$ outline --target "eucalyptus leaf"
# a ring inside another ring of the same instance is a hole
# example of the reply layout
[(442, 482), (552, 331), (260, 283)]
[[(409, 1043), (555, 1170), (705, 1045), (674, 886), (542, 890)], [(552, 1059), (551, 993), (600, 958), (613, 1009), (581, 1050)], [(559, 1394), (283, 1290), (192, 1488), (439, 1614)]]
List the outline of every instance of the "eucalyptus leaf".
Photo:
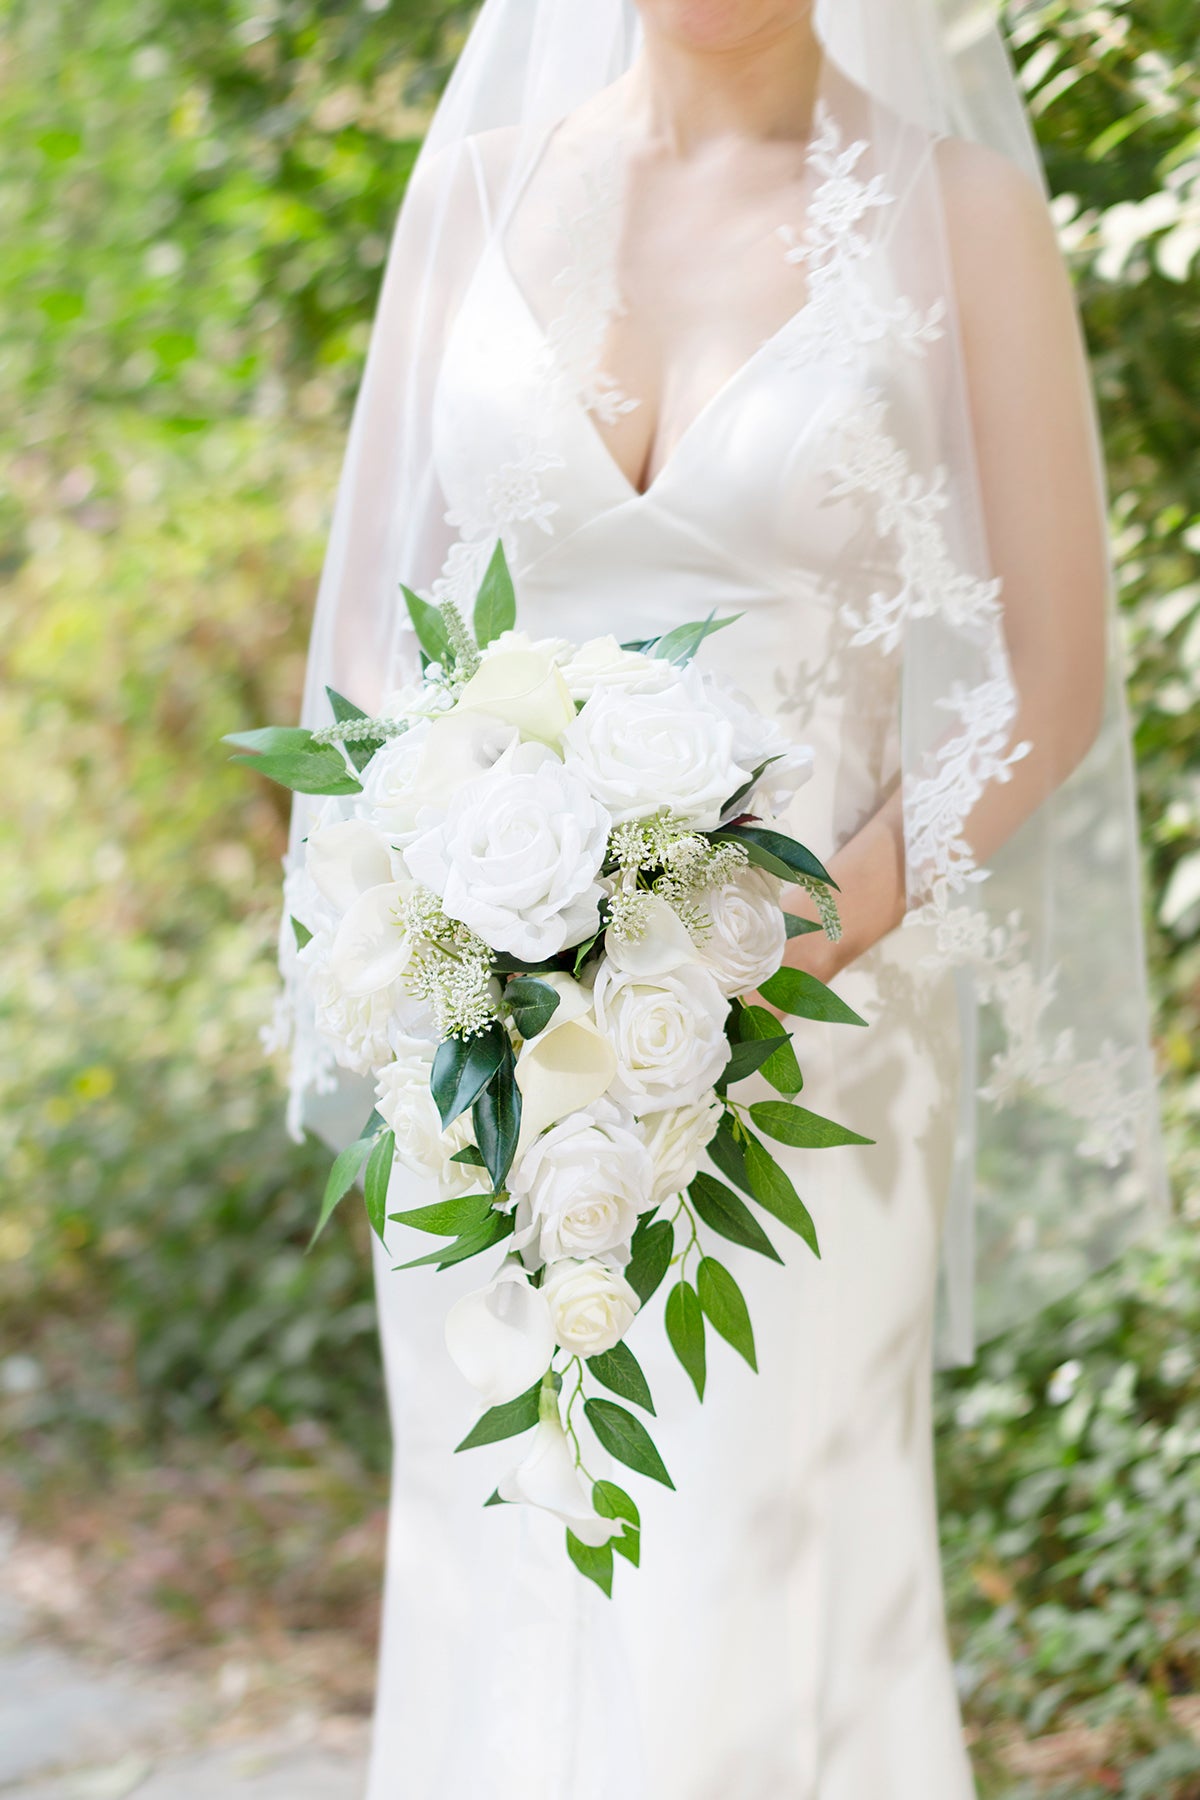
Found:
[(761, 1143), (748, 1133), (745, 1148), (745, 1162), (754, 1197), (760, 1205), (803, 1239), (819, 1258), (820, 1253), (814, 1222), (787, 1175)]
[(698, 1265), (696, 1284), (699, 1301), (705, 1316), (717, 1331), (747, 1362), (757, 1373), (756, 1355), (752, 1328), (746, 1301), (733, 1275), (720, 1262), (705, 1256)]
[(809, 972), (784, 966), (761, 985), (759, 992), (769, 1003), (794, 1016), (808, 1018), (827, 1023), (843, 1023), (864, 1026), (868, 1023), (828, 987)]
[(473, 614), (473, 630), (478, 645), (483, 648), (516, 624), (516, 603), (513, 585), (502, 542), (498, 540), (478, 591)]
[(692, 1206), (702, 1222), (727, 1240), (759, 1253), (779, 1264), (783, 1261), (754, 1216), (738, 1195), (702, 1170), (694, 1179), (688, 1191)]
[(750, 1116), (756, 1126), (770, 1136), (793, 1147), (822, 1148), (846, 1145), (869, 1145), (874, 1141), (815, 1113), (785, 1101), (763, 1101), (750, 1105)]
[(493, 1443), (524, 1432), (538, 1424), (540, 1380), (515, 1399), (487, 1410), (456, 1447), (456, 1452)]
[(665, 1326), (669, 1342), (693, 1384), (699, 1399), (703, 1400), (706, 1376), (706, 1362), (704, 1317), (697, 1292), (686, 1279), (679, 1279), (668, 1293), (665, 1310)]
[(387, 1196), (395, 1153), (395, 1133), (389, 1129), (378, 1138), (367, 1162), (364, 1180), (364, 1199), (367, 1214), (371, 1227), (383, 1243)]
[(647, 1430), (633, 1414), (615, 1402), (594, 1396), (585, 1402), (584, 1411), (602, 1447), (627, 1466), (670, 1488), (674, 1485)]
[(514, 978), (505, 987), (504, 998), (511, 1010), (513, 1021), (522, 1038), (527, 1040), (535, 1036), (547, 1026), (559, 1004), (560, 996), (555, 988), (534, 976), (526, 975)]
[(619, 1340), (609, 1350), (587, 1358), (587, 1366), (597, 1381), (619, 1396), (642, 1407), (653, 1416), (655, 1411), (649, 1386), (635, 1355), (624, 1340)]

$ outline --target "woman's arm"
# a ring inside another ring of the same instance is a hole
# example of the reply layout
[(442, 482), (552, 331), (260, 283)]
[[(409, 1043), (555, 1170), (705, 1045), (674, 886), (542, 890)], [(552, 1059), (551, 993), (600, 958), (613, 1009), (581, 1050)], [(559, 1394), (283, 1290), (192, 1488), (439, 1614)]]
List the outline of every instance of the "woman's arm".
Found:
[[(1104, 698), (1108, 556), (1102, 478), (1097, 459), (1086, 362), (1068, 280), (1043, 198), (1006, 159), (963, 141), (940, 145), (945, 213), (986, 532), (993, 571), (1001, 580), (1004, 627), (1019, 707), (1011, 743), (1030, 742), (1030, 752), (1012, 765), (1008, 782), (991, 782), (968, 820), (965, 835), (982, 865), (1081, 761), (1098, 729)], [(791, 940), (788, 960), (828, 980), (899, 923), (906, 909), (901, 801), (898, 791), (829, 862), (839, 887), (844, 936), (836, 946), (815, 933)], [(793, 889), (787, 905), (805, 916), (816, 916), (807, 896)]]

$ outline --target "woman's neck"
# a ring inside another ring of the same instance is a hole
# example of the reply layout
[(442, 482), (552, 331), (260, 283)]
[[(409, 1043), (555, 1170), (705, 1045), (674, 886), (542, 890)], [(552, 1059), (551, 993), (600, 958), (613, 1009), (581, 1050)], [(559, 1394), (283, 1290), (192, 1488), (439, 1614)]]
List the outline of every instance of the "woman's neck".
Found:
[(633, 71), (634, 116), (648, 137), (682, 158), (718, 138), (733, 136), (762, 140), (802, 138), (806, 135), (816, 99), (823, 57), (808, 11), (802, 18), (728, 48), (694, 47), (646, 26), (642, 53)]

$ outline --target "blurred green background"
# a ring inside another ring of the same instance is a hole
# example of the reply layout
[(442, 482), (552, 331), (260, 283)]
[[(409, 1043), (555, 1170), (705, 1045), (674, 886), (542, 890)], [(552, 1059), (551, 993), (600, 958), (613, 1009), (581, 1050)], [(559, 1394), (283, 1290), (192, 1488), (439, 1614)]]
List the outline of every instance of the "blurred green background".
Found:
[[(359, 1636), (367, 1695), (379, 1540), (354, 1533), (380, 1513), (387, 1448), (363, 1230), (347, 1208), (312, 1257), (302, 1253), (326, 1159), (285, 1140), (280, 1094), (255, 1038), (269, 1011), (283, 805), (223, 761), (222, 732), (295, 714), (306, 630), (341, 446), (391, 224), (424, 126), (472, 11), (440, 0), (41, 0), (0, 2), (0, 423), (6, 471), (0, 493), (0, 933), (0, 1420), (6, 1442), (0, 1501), (32, 1530), (74, 1537), (101, 1594), (118, 1550), (166, 1536), (175, 1553), (122, 1580), (123, 1606), (138, 1605), (138, 1644), (165, 1655), (269, 1621), (290, 1633), (339, 1627)], [(1106, 434), (1139, 760), (1165, 1100), (1180, 1219), (1172, 1235), (940, 1385), (940, 1470), (951, 1619), (986, 1795), (1200, 1797), (1200, 1252), (1197, 1241), (1200, 943), (1200, 78), (1194, 0), (1012, 4), (1006, 10), (1084, 306)], [(159, 1505), (164, 1471), (193, 1498), (185, 1556)]]

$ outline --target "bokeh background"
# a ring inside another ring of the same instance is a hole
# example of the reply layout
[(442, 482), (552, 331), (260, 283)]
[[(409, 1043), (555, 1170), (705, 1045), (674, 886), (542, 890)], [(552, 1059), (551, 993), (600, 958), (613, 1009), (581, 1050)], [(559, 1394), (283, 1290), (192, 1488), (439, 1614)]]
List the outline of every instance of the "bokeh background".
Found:
[[(0, 1510), (20, 1527), (27, 1594), (45, 1629), (94, 1652), (202, 1667), (244, 1699), (309, 1691), (318, 1706), (369, 1707), (388, 1447), (363, 1230), (352, 1209), (304, 1256), (325, 1158), (284, 1138), (280, 1094), (255, 1037), (269, 1010), (284, 802), (225, 763), (221, 733), (296, 712), (306, 628), (344, 433), (391, 224), (424, 127), (472, 9), (432, 0), (0, 0), (0, 673), (0, 1430)], [(1193, 1123), (1200, 1071), (1200, 87), (1195, 0), (1011, 0), (1006, 13), (1083, 304), (1105, 427), (1141, 783), (1161, 1062), (1179, 1219), (1171, 1234), (940, 1384), (940, 1466), (947, 1580), (965, 1704), (986, 1796), (1200, 1797), (1200, 1133)]]

